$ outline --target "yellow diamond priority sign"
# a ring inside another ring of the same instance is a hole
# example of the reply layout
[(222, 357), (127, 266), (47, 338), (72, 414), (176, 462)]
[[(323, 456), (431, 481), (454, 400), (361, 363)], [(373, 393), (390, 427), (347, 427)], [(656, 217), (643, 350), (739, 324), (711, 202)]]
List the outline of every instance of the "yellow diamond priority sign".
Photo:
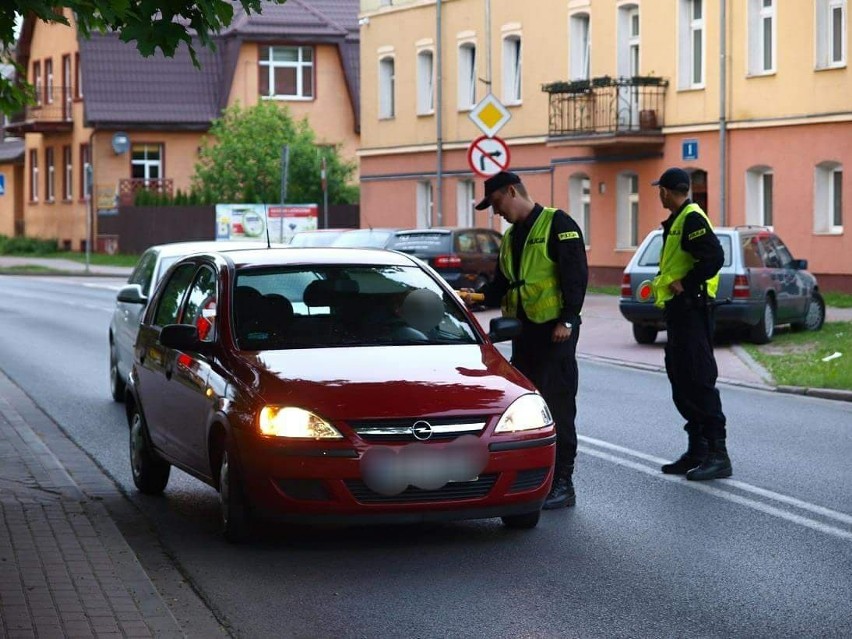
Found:
[(470, 118), (485, 135), (489, 137), (494, 137), (505, 124), (510, 120), (511, 116), (509, 112), (493, 94), (489, 93), (475, 106), (469, 114)]

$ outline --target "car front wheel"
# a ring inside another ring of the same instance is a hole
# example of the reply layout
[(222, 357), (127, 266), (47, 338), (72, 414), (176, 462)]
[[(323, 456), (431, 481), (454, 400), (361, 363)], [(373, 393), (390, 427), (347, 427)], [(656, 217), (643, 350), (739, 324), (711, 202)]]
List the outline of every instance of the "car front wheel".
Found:
[(113, 342), (110, 339), (109, 381), (111, 394), (115, 402), (124, 402), (125, 396), (126, 384), (118, 368), (117, 356)]
[(765, 344), (771, 342), (774, 335), (775, 321), (775, 310), (771, 300), (767, 299), (764, 306), (763, 313), (759, 322), (750, 329), (750, 340), (756, 344)]
[(507, 528), (516, 529), (531, 529), (537, 526), (540, 518), (540, 511), (521, 514), (505, 516), (501, 517), (503, 523)]
[(221, 520), (223, 534), (226, 540), (233, 543), (245, 541), (249, 537), (250, 527), (250, 521), (248, 509), (244, 497), (241, 478), (237, 467), (235, 464), (236, 458), (232, 445), (226, 445), (222, 458), (219, 473), (219, 493)]
[(633, 324), (633, 335), (636, 342), (640, 344), (652, 344), (655, 342), (658, 332), (658, 330), (652, 327), (644, 326), (636, 324)]
[(129, 443), (132, 475), (134, 483), (140, 492), (151, 495), (157, 495), (163, 492), (168, 482), (171, 466), (154, 451), (151, 445), (146, 423), (138, 408), (134, 406), (131, 418), (130, 439)]

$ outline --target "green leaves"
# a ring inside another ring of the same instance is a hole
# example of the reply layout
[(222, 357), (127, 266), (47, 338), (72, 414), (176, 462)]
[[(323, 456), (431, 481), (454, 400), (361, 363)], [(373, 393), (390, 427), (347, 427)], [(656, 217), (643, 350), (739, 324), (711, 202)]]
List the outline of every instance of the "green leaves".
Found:
[[(8, 52), (15, 43), (15, 15), (26, 16), (32, 14), (38, 19), (46, 23), (69, 24), (62, 12), (63, 8), (73, 11), (79, 33), (88, 38), (92, 32), (117, 31), (124, 42), (135, 42), (141, 55), (148, 57), (160, 50), (166, 57), (173, 57), (181, 44), (185, 44), (196, 67), (200, 66), (193, 43), (193, 34), (204, 47), (213, 47), (212, 36), (231, 24), (234, 14), (234, 6), (227, 0), (203, 0), (196, 2), (180, 0), (12, 0), (7, 0), (0, 16), (0, 53)], [(18, 112), (27, 104), (28, 88), (14, 86), (14, 82), (0, 77), (0, 111), (10, 114)], [(247, 14), (261, 13), (261, 0), (239, 0)], [(287, 0), (270, 0), (282, 5)], [(19, 78), (27, 77), (19, 72)]]

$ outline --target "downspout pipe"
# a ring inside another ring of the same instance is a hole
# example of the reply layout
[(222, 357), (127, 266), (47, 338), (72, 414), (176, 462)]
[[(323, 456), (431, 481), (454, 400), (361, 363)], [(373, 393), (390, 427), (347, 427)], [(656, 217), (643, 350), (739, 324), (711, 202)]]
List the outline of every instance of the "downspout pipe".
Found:
[(719, 72), (720, 76), (719, 131), (719, 156), (720, 160), (719, 191), (720, 196), (719, 209), (721, 226), (727, 225), (727, 178), (728, 174), (727, 167), (727, 122), (726, 118), (727, 106), (727, 57), (726, 53), (727, 41), (727, 0), (720, 0), (720, 67)]
[(436, 192), (435, 205), (437, 226), (443, 226), (443, 137), (442, 133), (443, 125), (442, 113), (443, 95), (442, 50), (442, 0), (436, 0), (436, 7), (436, 134)]

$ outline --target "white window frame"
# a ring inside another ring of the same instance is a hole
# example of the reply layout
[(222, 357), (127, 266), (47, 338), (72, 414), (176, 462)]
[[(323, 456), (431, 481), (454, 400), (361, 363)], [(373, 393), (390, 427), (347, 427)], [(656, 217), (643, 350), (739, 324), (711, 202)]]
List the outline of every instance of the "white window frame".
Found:
[[(269, 46), (267, 59), (258, 59), (259, 66), (266, 69), (268, 73), (268, 81), (269, 93), (261, 98), (297, 101), (309, 101), (314, 99), (316, 80), (314, 61), (315, 53), (312, 46)], [(296, 72), (296, 92), (292, 94), (277, 93), (275, 82), (275, 70), (279, 68), (294, 68)], [(275, 50), (297, 50), (296, 61), (275, 60)], [(308, 68), (311, 78), (311, 94), (306, 93), (303, 80), (303, 71)], [(306, 56), (305, 52), (310, 52), (310, 56)]]
[(40, 177), (38, 153), (38, 149), (30, 149), (29, 157), (30, 161), (30, 202), (39, 202), (39, 187)]
[(417, 115), (433, 115), (435, 111), (434, 97), (435, 91), (435, 75), (434, 54), (431, 49), (423, 49), (417, 52)]
[[(681, 89), (703, 89), (705, 85), (706, 73), (706, 43), (705, 20), (706, 8), (703, 0), (680, 0), (680, 43), (679, 85)], [(696, 62), (696, 53), (700, 58), (700, 78), (695, 78)], [(696, 18), (696, 7), (701, 7), (701, 16)], [(695, 44), (696, 36), (701, 39), (697, 48)]]
[(395, 57), (391, 55), (385, 55), (379, 58), (379, 108), (378, 115), (379, 119), (394, 119), (396, 114), (395, 103)]
[[(749, 0), (748, 9), (748, 21), (749, 27), (748, 42), (749, 46), (748, 55), (748, 74), (754, 76), (772, 74), (776, 72), (777, 48), (777, 39), (776, 0)], [(766, 41), (767, 27), (769, 32), (769, 42)], [(770, 6), (765, 6), (765, 2), (771, 2)], [(767, 66), (767, 55), (769, 59)]]
[[(135, 167), (142, 167), (144, 176), (136, 179), (153, 180), (159, 180), (163, 179), (163, 169), (164, 149), (162, 144), (154, 143), (136, 143), (131, 146), (131, 176)], [(144, 152), (144, 157), (140, 159), (133, 158), (134, 147), (145, 147)], [(152, 148), (156, 148), (158, 157), (155, 159), (149, 159), (148, 154)], [(152, 166), (157, 168), (157, 175), (152, 177)]]
[[(814, 205), (814, 233), (821, 234), (839, 234), (843, 232), (843, 220), (842, 199), (843, 167), (841, 163), (828, 161), (817, 165), (815, 172)], [(839, 208), (837, 204), (838, 199), (837, 186), (838, 181), (840, 185)]]
[(69, 145), (65, 145), (63, 149), (64, 177), (64, 191), (63, 196), (64, 200), (68, 201), (73, 199), (73, 148)]
[(476, 202), (475, 181), (467, 179), (458, 180), (457, 187), (457, 216), (456, 225), (460, 227), (475, 227), (475, 206)]
[(431, 181), (426, 180), (417, 182), (417, 193), (416, 202), (417, 206), (416, 217), (416, 228), (431, 228), (432, 224), (433, 194), (433, 186)]
[[(772, 227), (774, 222), (774, 170), (768, 166), (754, 166), (747, 170), (745, 186), (745, 224)], [(767, 190), (767, 183), (772, 186)]]
[(503, 41), (503, 105), (519, 105), (522, 101), (522, 39), (520, 34), (515, 33), (504, 36)]
[(616, 249), (627, 250), (634, 250), (638, 247), (639, 237), (638, 227), (639, 219), (639, 209), (638, 174), (630, 172), (626, 172), (617, 175), (617, 212)]
[(470, 42), (460, 43), (458, 50), (458, 111), (470, 111), (476, 104), (476, 47), (475, 43)]
[[(816, 14), (815, 21), (816, 69), (824, 69), (840, 68), (846, 66), (848, 40), (847, 35), (847, 0), (816, 0), (815, 7)], [(834, 37), (838, 31), (840, 35), (840, 42)], [(835, 29), (835, 21), (840, 22)], [(834, 54), (837, 50), (839, 55)]]
[(591, 180), (585, 173), (577, 173), (569, 177), (569, 214), (581, 229), (586, 247), (590, 247), (591, 225)]
[(569, 16), (570, 69), (569, 74), (571, 80), (590, 80), (591, 26), (590, 14), (586, 12), (577, 12)]
[(51, 105), (54, 101), (54, 85), (53, 62), (53, 58), (47, 58), (44, 60), (46, 81), (45, 90), (45, 102)]
[(45, 147), (45, 154), (46, 176), (46, 202), (55, 202), (55, 147)]

